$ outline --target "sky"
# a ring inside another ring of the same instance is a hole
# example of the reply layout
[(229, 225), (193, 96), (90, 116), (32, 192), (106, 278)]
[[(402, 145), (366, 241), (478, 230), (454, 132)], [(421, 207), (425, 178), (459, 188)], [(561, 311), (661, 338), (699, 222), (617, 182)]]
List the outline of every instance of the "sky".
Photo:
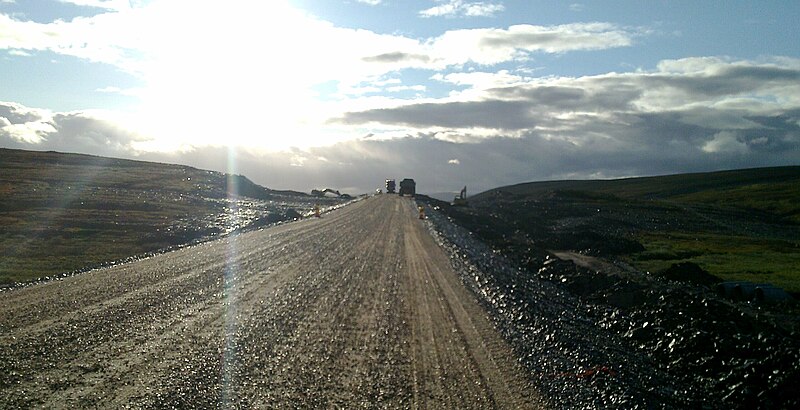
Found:
[(206, 169), (242, 174), (267, 188), (305, 190), (329, 187), (354, 194), (374, 191), (387, 178), (415, 178), (419, 192), (457, 192), (466, 184), (473, 193), (504, 185), (537, 180), (610, 178), (800, 164), (800, 1), (653, 1), (279, 0), (0, 0), (0, 147), (69, 152), (184, 164)]

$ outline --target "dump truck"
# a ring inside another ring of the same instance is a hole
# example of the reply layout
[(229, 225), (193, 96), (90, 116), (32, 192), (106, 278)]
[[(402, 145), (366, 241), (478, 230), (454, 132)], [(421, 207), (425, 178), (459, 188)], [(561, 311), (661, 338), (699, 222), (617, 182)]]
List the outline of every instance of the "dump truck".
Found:
[(386, 179), (385, 183), (386, 193), (391, 193), (389, 194), (395, 193), (395, 189), (396, 185), (394, 179)]
[(409, 178), (405, 178), (400, 182), (400, 186), (399, 195), (402, 196), (406, 195), (413, 196), (415, 195), (415, 185), (416, 185), (414, 180)]

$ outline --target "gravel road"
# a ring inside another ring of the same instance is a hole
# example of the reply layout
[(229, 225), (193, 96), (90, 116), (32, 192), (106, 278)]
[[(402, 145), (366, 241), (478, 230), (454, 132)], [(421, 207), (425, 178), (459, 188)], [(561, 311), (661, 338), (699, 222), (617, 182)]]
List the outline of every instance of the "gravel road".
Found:
[(384, 194), (364, 200), (316, 218), (287, 224), (186, 248), (135, 262), (0, 294), (0, 408), (39, 407), (160, 408), (164, 407), (285, 408), (538, 408), (541, 402), (510, 350), (452, 268), (448, 258), (417, 218), (413, 200)]

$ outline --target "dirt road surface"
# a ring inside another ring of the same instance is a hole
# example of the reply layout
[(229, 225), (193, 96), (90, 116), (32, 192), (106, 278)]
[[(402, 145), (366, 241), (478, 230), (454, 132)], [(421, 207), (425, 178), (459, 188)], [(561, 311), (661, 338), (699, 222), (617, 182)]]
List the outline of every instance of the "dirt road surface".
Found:
[(387, 194), (363, 200), (323, 216), (214, 241), (135, 262), (27, 288), (0, 293), (0, 408), (36, 407), (183, 408), (538, 408), (540, 401), (511, 352), (450, 266), (449, 260), (427, 232), (410, 199)]

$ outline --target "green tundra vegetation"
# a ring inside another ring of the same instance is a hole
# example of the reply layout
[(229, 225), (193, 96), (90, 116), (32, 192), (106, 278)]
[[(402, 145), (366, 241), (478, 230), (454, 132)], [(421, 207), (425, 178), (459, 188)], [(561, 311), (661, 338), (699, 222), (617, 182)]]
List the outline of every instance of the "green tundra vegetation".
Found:
[[(689, 261), (695, 263), (711, 273), (725, 280), (745, 280), (757, 283), (771, 283), (795, 293), (800, 293), (800, 166), (764, 169), (731, 171), (696, 176), (687, 182), (685, 177), (663, 178), (668, 183), (683, 183), (687, 192), (683, 193), (673, 188), (669, 195), (654, 195), (655, 198), (680, 204), (719, 225), (722, 229), (704, 233), (688, 229), (671, 232), (669, 230), (645, 232), (637, 236), (647, 250), (630, 256), (635, 266), (643, 270), (660, 271), (677, 262)], [(661, 258), (653, 257), (660, 252), (665, 252)]]
[(726, 280), (744, 280), (756, 283), (770, 283), (795, 293), (800, 293), (800, 242), (796, 240), (768, 239), (756, 237), (712, 234), (694, 234), (675, 232), (670, 234), (659, 234), (651, 233), (643, 235), (639, 238), (647, 250), (629, 256), (629, 260), (640, 270), (654, 272), (663, 271), (673, 264), (680, 262), (693, 262), (716, 276)]
[[(723, 280), (746, 280), (758, 283), (769, 283), (800, 294), (800, 166), (787, 166), (714, 172), (609, 180), (551, 181), (520, 184), (487, 191), (470, 200), (476, 207), (513, 208), (518, 220), (507, 224), (520, 227), (519, 220), (527, 221), (529, 236), (534, 238), (571, 230), (578, 236), (587, 232), (606, 237), (623, 237), (637, 241), (643, 248), (617, 252), (615, 256), (628, 262), (638, 269), (655, 273), (663, 271), (675, 263), (692, 262)], [(564, 247), (563, 242), (544, 240), (541, 246)], [(524, 204), (514, 208), (511, 203)]]

